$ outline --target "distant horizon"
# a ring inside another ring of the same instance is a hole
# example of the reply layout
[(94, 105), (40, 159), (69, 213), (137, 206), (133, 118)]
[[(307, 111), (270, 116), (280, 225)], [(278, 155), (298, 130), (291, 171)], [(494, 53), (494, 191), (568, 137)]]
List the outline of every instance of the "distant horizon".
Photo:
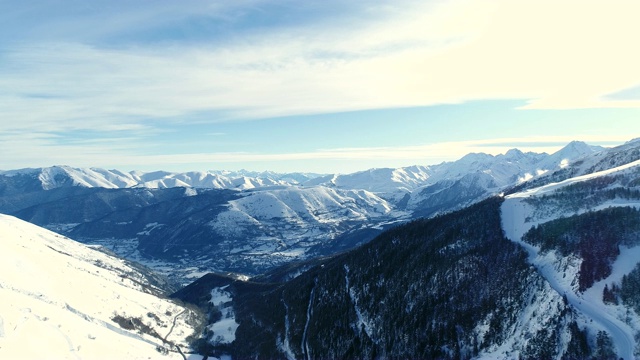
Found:
[[(348, 174), (368, 171), (378, 169), (392, 169), (405, 168), (415, 166), (422, 166), (426, 167), (439, 165), (445, 162), (455, 162), (470, 154), (479, 154), (481, 153), (493, 156), (505, 155), (508, 151), (516, 149), (524, 153), (532, 152), (537, 154), (541, 154), (545, 153), (551, 155), (567, 146), (573, 142), (581, 142), (591, 146), (599, 146), (605, 148), (610, 148), (622, 145), (635, 140), (640, 140), (640, 138), (633, 138), (626, 141), (613, 144), (608, 142), (608, 146), (595, 144), (580, 140), (572, 140), (564, 144), (548, 148), (556, 150), (550, 151), (541, 151), (527, 150), (516, 146), (508, 148), (502, 152), (496, 153), (489, 153), (482, 151), (470, 152), (451, 160), (444, 160), (440, 162), (427, 164), (412, 164), (394, 167), (371, 167), (349, 172), (329, 172), (303, 171), (275, 171), (271, 169), (258, 170), (242, 168), (238, 169), (219, 168), (178, 170), (174, 170), (163, 168), (150, 169), (150, 170), (118, 168), (111, 168), (96, 166), (75, 166), (71, 164), (53, 164), (48, 166), (28, 167), (21, 167), (9, 169), (0, 169), (1, 172), (8, 172), (22, 170), (61, 167), (66, 167), (78, 169), (101, 169), (111, 171), (120, 171), (128, 173), (140, 172), (143, 173), (164, 172), (175, 173), (201, 172), (219, 172), (240, 173), (244, 172), (249, 173), (265, 173), (270, 172), (278, 174), (304, 174), (322, 176), (336, 174)], [(539, 149), (537, 146), (532, 149)]]
[(597, 145), (615, 145), (640, 134), (640, 53), (636, 48), (640, 2), (617, 0), (602, 2), (567, 1), (417, 0), (305, 1), (243, 0), (230, 2), (197, 0), (140, 2), (134, 1), (81, 0), (12, 2), (0, 0), (0, 154), (0, 168), (45, 167), (51, 164), (122, 169), (188, 171), (194, 169), (236, 169), (346, 173), (381, 167), (398, 167), (451, 161), (470, 152), (501, 153), (516, 143), (525, 151), (550, 152), (573, 139)]

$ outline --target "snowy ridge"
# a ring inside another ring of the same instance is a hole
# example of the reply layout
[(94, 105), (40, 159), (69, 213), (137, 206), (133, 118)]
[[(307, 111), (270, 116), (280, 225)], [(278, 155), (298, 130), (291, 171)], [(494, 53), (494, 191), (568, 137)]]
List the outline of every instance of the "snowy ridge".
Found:
[(468, 174), (481, 173), (489, 175), (497, 187), (503, 187), (514, 183), (521, 179), (531, 176), (536, 176), (542, 173), (560, 168), (566, 164), (600, 151), (601, 148), (593, 147), (580, 142), (573, 142), (551, 155), (530, 152), (524, 153), (517, 149), (513, 149), (504, 154), (493, 156), (485, 154), (468, 154), (457, 162), (449, 163), (432, 176), (431, 181), (438, 181), (448, 179), (458, 179)]
[[(343, 189), (365, 189), (393, 203), (399, 202), (407, 193), (411, 196), (407, 209), (414, 209), (426, 202), (434, 195), (434, 187), (440, 191), (449, 187), (458, 182), (473, 182), (475, 187), (483, 187), (485, 193), (494, 193), (501, 189), (565, 167), (578, 160), (602, 151), (601, 147), (587, 145), (582, 142), (574, 141), (552, 155), (529, 152), (525, 153), (513, 148), (504, 154), (494, 156), (482, 153), (471, 153), (456, 161), (426, 166), (414, 166), (394, 169), (390, 168), (373, 169), (349, 174), (327, 175), (308, 181), (306, 185), (319, 185)], [(476, 184), (481, 181), (482, 185)]]
[(412, 167), (399, 168), (395, 169), (389, 168), (380, 168), (357, 172), (350, 174), (343, 174), (329, 175), (308, 181), (305, 185), (322, 185), (346, 189), (362, 189), (373, 192), (378, 193), (409, 192), (415, 188), (425, 183), (430, 176), (432, 171), (430, 167), (420, 166), (410, 166)]
[(186, 338), (194, 332), (196, 314), (166, 299), (157, 296), (161, 291), (145, 281), (146, 277), (124, 261), (12, 217), (0, 215), (0, 299), (0, 358), (38, 358), (105, 359), (116, 358), (139, 359), (153, 358), (182, 359), (177, 347), (187, 352)]
[(571, 178), (557, 183), (553, 183), (519, 193), (508, 195), (507, 198), (524, 198), (542, 195), (553, 192), (567, 186), (577, 183), (613, 174), (622, 172), (629, 169), (633, 170), (640, 165), (640, 160), (637, 160), (630, 163), (613, 168), (592, 173)]
[[(394, 211), (388, 202), (372, 193), (364, 190), (342, 190), (316, 186), (314, 187), (298, 187), (266, 188), (247, 192), (239, 199), (230, 201), (227, 210), (219, 214), (209, 224), (217, 233), (231, 237), (244, 238), (251, 236), (258, 240), (252, 247), (248, 244), (242, 248), (232, 249), (231, 253), (251, 252), (249, 253), (302, 258), (312, 243), (331, 239), (352, 224), (361, 223), (365, 226), (373, 226), (382, 219), (405, 217), (402, 212)], [(374, 222), (368, 225), (369, 220)]]
[(580, 161), (577, 167), (576, 175), (583, 175), (604, 170), (633, 162), (640, 159), (640, 138), (636, 138), (622, 145), (602, 151)]
[(391, 211), (391, 207), (386, 201), (371, 193), (363, 190), (357, 191), (342, 191), (320, 187), (301, 188), (261, 191), (252, 192), (238, 200), (231, 201), (232, 209), (243, 212), (258, 220), (264, 220), (278, 218), (285, 218), (302, 219), (319, 223), (338, 221), (335, 215), (340, 212), (343, 216), (354, 220), (385, 215)]
[(245, 172), (226, 172), (216, 171), (175, 173), (166, 171), (144, 172), (137, 171), (125, 172), (117, 170), (108, 170), (96, 168), (75, 168), (67, 166), (55, 166), (46, 168), (28, 169), (5, 171), (0, 171), (0, 175), (8, 176), (25, 175), (35, 176), (41, 183), (43, 189), (48, 190), (65, 186), (99, 187), (112, 189), (136, 187), (157, 188), (183, 187), (244, 190), (268, 186), (283, 185), (289, 186), (296, 185), (318, 176), (314, 174), (297, 173), (287, 174), (278, 174), (270, 172), (259, 173)]

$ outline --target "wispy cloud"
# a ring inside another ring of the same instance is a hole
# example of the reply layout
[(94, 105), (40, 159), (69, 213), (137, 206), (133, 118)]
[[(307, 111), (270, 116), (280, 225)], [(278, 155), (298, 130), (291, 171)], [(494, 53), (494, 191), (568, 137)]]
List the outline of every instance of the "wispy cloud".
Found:
[(295, 151), (284, 154), (190, 152), (178, 155), (154, 155), (161, 146), (144, 142), (151, 136), (176, 126), (346, 111), (451, 104), (490, 99), (528, 99), (525, 109), (565, 109), (602, 107), (640, 107), (640, 100), (634, 94), (640, 83), (640, 53), (634, 48), (640, 28), (636, 16), (640, 11), (640, 3), (632, 0), (590, 1), (515, 0), (383, 1), (368, 0), (316, 2), (255, 0), (227, 1), (156, 1), (152, 6), (139, 2), (37, 0), (37, 5), (0, 0), (0, 151), (28, 164), (74, 163), (79, 165), (112, 164), (134, 165), (180, 163), (188, 156), (192, 163), (332, 159), (343, 161), (410, 158), (424, 163), (430, 159), (460, 156), (474, 149), (489, 152), (504, 148), (497, 144), (463, 144), (408, 147)]
[[(371, 2), (363, 1), (350, 18), (334, 21), (323, 19), (304, 24), (247, 31), (229, 42), (137, 43), (109, 47), (69, 36), (41, 36), (5, 44), (0, 62), (0, 117), (20, 120), (16, 123), (3, 123), (0, 130), (40, 126), (51, 129), (105, 126), (105, 120), (115, 123), (145, 122), (189, 117), (193, 113), (212, 111), (214, 121), (378, 108), (427, 105), (497, 98), (532, 99), (526, 108), (571, 108), (640, 106), (639, 100), (609, 100), (604, 95), (640, 84), (640, 53), (633, 47), (640, 25), (635, 16), (640, 10), (640, 2), (615, 0), (606, 3), (594, 1), (454, 1), (431, 3), (409, 1), (386, 4), (386, 8), (375, 8)], [(67, 27), (57, 25), (50, 31), (67, 34), (86, 21), (96, 21), (97, 33), (84, 36), (92, 39), (135, 30), (148, 19), (152, 24), (165, 24), (171, 19), (185, 21), (197, 10), (204, 11), (204, 2), (193, 1), (179, 7), (173, 2), (164, 2), (156, 8), (135, 8), (121, 14), (114, 7), (106, 13), (107, 25), (100, 25), (98, 12), (76, 18)]]

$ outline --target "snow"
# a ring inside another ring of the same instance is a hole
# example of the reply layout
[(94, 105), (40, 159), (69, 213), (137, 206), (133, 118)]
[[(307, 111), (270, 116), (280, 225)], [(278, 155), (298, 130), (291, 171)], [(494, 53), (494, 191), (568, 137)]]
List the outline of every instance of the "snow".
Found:
[(284, 299), (282, 299), (283, 304), (285, 308), (285, 329), (284, 340), (279, 342), (279, 346), (282, 352), (284, 353), (288, 360), (295, 360), (296, 358), (294, 353), (291, 348), (289, 337), (290, 330), (289, 313), (289, 308)]
[(358, 298), (354, 289), (350, 287), (349, 274), (350, 268), (346, 265), (344, 266), (345, 272), (345, 289), (349, 296), (351, 303), (353, 304), (356, 315), (358, 321), (355, 330), (363, 329), (367, 335), (373, 342), (377, 344), (378, 342), (374, 335), (374, 327), (366, 318), (362, 312), (358, 304)]
[(507, 196), (507, 198), (525, 198), (533, 196), (538, 196), (554, 192), (561, 188), (580, 182), (585, 181), (612, 174), (625, 171), (640, 166), (640, 160), (639, 160), (617, 167), (576, 177), (565, 180), (557, 183), (553, 183), (543, 186)]
[[(193, 316), (192, 312), (166, 299), (153, 295), (159, 291), (141, 283), (144, 277), (120, 259), (112, 257), (49, 231), (8, 216), (0, 215), (0, 331), (0, 358), (114, 359), (182, 358), (168, 342), (175, 343), (186, 351), (185, 338), (193, 333), (193, 326), (187, 323), (187, 319)], [(116, 315), (140, 319), (168, 341), (148, 334), (123, 329), (111, 319)], [(155, 348), (164, 348), (170, 351), (164, 356)]]
[(239, 325), (235, 320), (235, 314), (232, 307), (232, 297), (230, 293), (224, 289), (228, 288), (228, 286), (214, 288), (211, 292), (211, 298), (210, 302), (220, 310), (222, 314), (222, 316), (220, 320), (208, 326), (208, 327), (212, 334), (210, 341), (215, 344), (229, 344), (235, 340), (235, 333)]

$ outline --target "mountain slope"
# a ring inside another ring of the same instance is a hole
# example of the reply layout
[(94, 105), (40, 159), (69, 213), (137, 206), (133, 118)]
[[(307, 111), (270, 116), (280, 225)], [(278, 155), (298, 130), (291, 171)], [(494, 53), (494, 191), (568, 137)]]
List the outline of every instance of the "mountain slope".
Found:
[(161, 279), (142, 271), (132, 264), (9, 216), (0, 215), (0, 299), (0, 358), (51, 358), (90, 359), (125, 358), (129, 359), (164, 358), (183, 359), (179, 352), (189, 349), (187, 338), (193, 334), (199, 322), (198, 314), (164, 298), (165, 286)]
[[(620, 294), (629, 290), (622, 280), (640, 269), (640, 210), (640, 160), (627, 164), (508, 195), (502, 207), (503, 225), (506, 236), (526, 249), (529, 254), (528, 259), (558, 293), (562, 293), (583, 320), (583, 325), (593, 335), (603, 330), (610, 337), (617, 355), (625, 359), (631, 359), (640, 354), (636, 349), (636, 334), (640, 333), (640, 318), (629, 303), (639, 297), (635, 295), (625, 301)], [(604, 158), (629, 158), (624, 156), (628, 149), (622, 146), (621, 155), (613, 153), (604, 154)], [(603, 163), (587, 158), (584, 163)], [(588, 165), (595, 170), (603, 165), (595, 167)], [(617, 162), (606, 162), (617, 166)]]

